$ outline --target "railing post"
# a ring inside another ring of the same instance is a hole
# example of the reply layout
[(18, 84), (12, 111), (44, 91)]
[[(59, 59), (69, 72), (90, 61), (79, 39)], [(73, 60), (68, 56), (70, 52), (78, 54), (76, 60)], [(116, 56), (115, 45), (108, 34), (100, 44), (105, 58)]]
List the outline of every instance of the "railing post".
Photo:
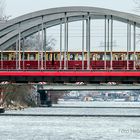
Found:
[(110, 48), (111, 46), (110, 50), (111, 48), (110, 52), (111, 50), (110, 59), (110, 68), (112, 71), (113, 68), (112, 64), (113, 66), (113, 57), (112, 53), (113, 49), (113, 18), (111, 14), (111, 45)]
[(25, 42), (25, 38), (23, 38), (23, 48), (22, 46), (23, 50), (23, 54), (22, 58), (23, 64), (23, 71), (25, 67), (25, 65), (24, 67), (25, 63), (25, 48), (24, 44)]
[(67, 52), (67, 61), (66, 66), (68, 70), (68, 40), (69, 42), (68, 36), (69, 38), (68, 33), (68, 27), (69, 29), (68, 22), (68, 17), (67, 19), (67, 25), (66, 23), (67, 27), (67, 48), (66, 46), (67, 50), (66, 48)]
[(105, 19), (104, 32), (104, 68), (106, 71), (106, 38), (107, 40), (106, 33), (107, 28), (106, 25), (107, 18), (105, 14)]
[(67, 45), (66, 47), (67, 43), (67, 25), (66, 24), (67, 20), (66, 13), (65, 12), (65, 17), (64, 21), (65, 19), (64, 24), (64, 68), (66, 71), (66, 53)]
[(38, 28), (38, 69), (40, 69), (40, 36), (39, 25)]
[(18, 69), (21, 69), (20, 64), (21, 66), (21, 56), (20, 52), (21, 48), (21, 37), (20, 26), (20, 22), (19, 25), (19, 30), (18, 28), (19, 32), (19, 37), (18, 41), (19, 45), (18, 43), (18, 50), (19, 48), (18, 53)]
[(62, 19), (60, 19), (60, 71), (62, 68)]
[(44, 68), (46, 69), (46, 44), (47, 46), (46, 42), (47, 44), (46, 39), (47, 35), (46, 34), (46, 27), (44, 30), (44, 49), (45, 53), (44, 57), (45, 61), (44, 59), (45, 63), (44, 66), (45, 64)]
[(18, 70), (18, 40), (16, 40), (16, 70)]
[(86, 36), (87, 34), (86, 38), (87, 52), (87, 70), (90, 70), (90, 16), (88, 12), (86, 23)]
[(82, 70), (84, 70), (84, 32), (85, 26), (84, 28), (85, 25), (84, 24), (85, 20), (84, 22), (84, 17), (83, 15), (82, 26)]
[(43, 54), (44, 40), (44, 27), (43, 23), (44, 25), (43, 20), (43, 15), (42, 17), (41, 30), (41, 35), (42, 33), (41, 38), (41, 70), (43, 70), (44, 69), (43, 64)]
[(107, 27), (108, 25), (107, 31), (108, 29), (107, 34), (107, 40), (108, 38), (107, 45), (107, 50), (109, 53), (110, 49), (110, 19), (108, 17), (107, 22)]
[(133, 70), (136, 70), (136, 23), (134, 21), (133, 31), (134, 29), (133, 34), (133, 41), (134, 45), (133, 43), (134, 47), (133, 45), (134, 48), (134, 52), (133, 61)]
[(68, 19), (66, 15), (68, 13), (65, 13), (65, 17), (64, 21), (65, 19), (64, 24), (64, 69), (66, 70), (68, 67)]
[(129, 52), (131, 48), (131, 25), (128, 20), (127, 25), (127, 70), (129, 70)]

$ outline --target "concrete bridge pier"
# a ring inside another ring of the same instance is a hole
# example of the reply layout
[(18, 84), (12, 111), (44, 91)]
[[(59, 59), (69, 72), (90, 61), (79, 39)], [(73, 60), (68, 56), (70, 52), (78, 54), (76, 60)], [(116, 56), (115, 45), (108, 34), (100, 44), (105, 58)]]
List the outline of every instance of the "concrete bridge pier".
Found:
[(44, 87), (42, 85), (39, 85), (37, 89), (37, 91), (40, 95), (40, 106), (44, 106), (51, 107), (52, 105), (51, 94), (49, 94), (49, 91), (41, 90), (40, 87), (41, 86), (42, 89)]
[(4, 107), (3, 106), (3, 92), (0, 92), (0, 113), (4, 113), (5, 111)]

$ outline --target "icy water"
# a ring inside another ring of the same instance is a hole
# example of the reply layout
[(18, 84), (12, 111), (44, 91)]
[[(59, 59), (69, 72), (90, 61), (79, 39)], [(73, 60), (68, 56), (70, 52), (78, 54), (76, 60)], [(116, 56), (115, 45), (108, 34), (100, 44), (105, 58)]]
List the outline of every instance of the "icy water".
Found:
[[(140, 117), (64, 117), (32, 116), (0, 116), (0, 140), (140, 140)], [(61, 102), (53, 108), (30, 108), (25, 110), (19, 111), (6, 111), (6, 114), (82, 114), (86, 113), (93, 114), (126, 114), (124, 115), (135, 114), (140, 115), (140, 108), (129, 108), (132, 107), (140, 107), (140, 103), (135, 103), (129, 102), (125, 103), (117, 102), (110, 102), (106, 103), (102, 102)], [(110, 106), (119, 107), (130, 107), (128, 108), (114, 108), (116, 109), (110, 108), (81, 108), (79, 107), (99, 107), (97, 106), (103, 107), (101, 106), (112, 107)], [(73, 108), (67, 108), (63, 108), (64, 105), (67, 106), (73, 105)], [(74, 107), (78, 106), (79, 108), (74, 108)], [(61, 105), (61, 108), (57, 107)]]

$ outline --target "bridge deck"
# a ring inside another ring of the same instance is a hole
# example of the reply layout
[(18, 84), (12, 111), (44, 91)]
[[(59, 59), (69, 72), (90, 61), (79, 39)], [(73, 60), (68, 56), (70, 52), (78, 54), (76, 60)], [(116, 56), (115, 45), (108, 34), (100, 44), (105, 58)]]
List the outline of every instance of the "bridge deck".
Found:
[(87, 91), (86, 90), (90, 91), (89, 90), (95, 91), (98, 90), (96, 91), (103, 90), (114, 90), (112, 91), (117, 90), (122, 90), (120, 91), (125, 90), (125, 91), (128, 90), (140, 90), (140, 85), (138, 84), (134, 85), (136, 84), (132, 84), (124, 85), (126, 84), (122, 85), (124, 84), (116, 85), (108, 85), (110, 84), (106, 85), (99, 85), (93, 84), (79, 85), (75, 84), (71, 85), (66, 85), (62, 84), (58, 85), (52, 84), (53, 85), (48, 85), (44, 86), (44, 89), (42, 90), (48, 91), (46, 90), (53, 91), (61, 91), (63, 90), (68, 91), (75, 90), (73, 91), (79, 90), (77, 91), (82, 90), (83, 92), (83, 90)]
[(140, 71), (0, 71), (0, 81), (19, 82), (40, 82), (45, 81), (43, 82), (58, 83), (63, 83), (68, 82), (66, 83), (83, 82), (92, 83), (111, 82), (140, 82)]
[(0, 76), (37, 76), (35, 77), (40, 76), (49, 76), (47, 77), (52, 76), (82, 76), (87, 77), (102, 76), (106, 77), (111, 76), (115, 77), (120, 76), (124, 77), (129, 76), (127, 77), (131, 76), (129, 77), (133, 76), (131, 77), (139, 76), (140, 78), (140, 71), (0, 71)]

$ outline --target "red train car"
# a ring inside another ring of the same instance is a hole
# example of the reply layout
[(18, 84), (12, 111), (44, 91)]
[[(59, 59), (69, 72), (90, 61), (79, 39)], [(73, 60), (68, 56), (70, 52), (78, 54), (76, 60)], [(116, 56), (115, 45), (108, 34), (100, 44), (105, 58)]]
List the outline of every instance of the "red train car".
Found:
[[(22, 52), (8, 51), (2, 51), (0, 57), (0, 69), (3, 70), (15, 70), (20, 68), (25, 70), (32, 69), (36, 70), (40, 69), (51, 70), (55, 69), (61, 70), (59, 69), (64, 69), (64, 52), (62, 52), (60, 57), (60, 52), (48, 52), (28, 51)], [(105, 70), (103, 69), (110, 70), (110, 69), (117, 70), (122, 70), (131, 69), (129, 70), (136, 69), (140, 69), (140, 52), (129, 52), (128, 56), (126, 52), (112, 52), (112, 54), (110, 52), (106, 52), (106, 56), (104, 52), (90, 52), (90, 69), (93, 70)], [(84, 52), (84, 55), (82, 55), (82, 52), (67, 52), (66, 59), (66, 63), (67, 69), (72, 70), (79, 69), (83, 69), (81, 68), (87, 69), (87, 52)], [(111, 58), (112, 55), (112, 59)]]

